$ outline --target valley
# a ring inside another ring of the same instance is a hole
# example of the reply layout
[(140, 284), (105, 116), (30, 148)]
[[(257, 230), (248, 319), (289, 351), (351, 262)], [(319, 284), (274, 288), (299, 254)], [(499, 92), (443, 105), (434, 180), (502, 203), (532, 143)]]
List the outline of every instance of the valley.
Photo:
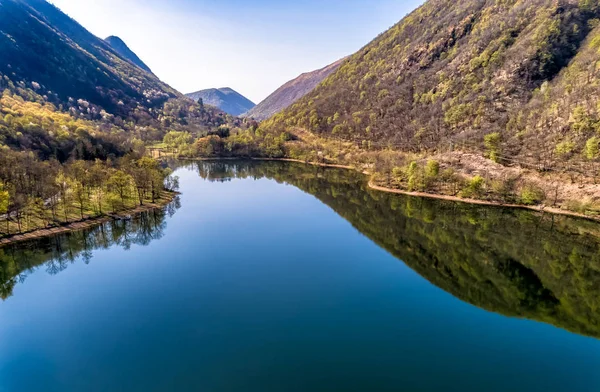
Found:
[(598, 391), (600, 258), (600, 2), (589, 0), (445, 0), (293, 2), (183, 2), (71, 2), (67, 0), (0, 0), (0, 318), (0, 391), (282, 391)]

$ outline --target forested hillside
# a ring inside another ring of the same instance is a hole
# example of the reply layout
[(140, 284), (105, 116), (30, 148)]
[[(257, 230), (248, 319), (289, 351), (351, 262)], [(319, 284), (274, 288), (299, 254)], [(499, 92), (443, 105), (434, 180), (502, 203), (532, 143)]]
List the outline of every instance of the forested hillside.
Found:
[(202, 136), (225, 125), (236, 125), (240, 122), (218, 110), (192, 101), (162, 82), (154, 75), (133, 62), (129, 55), (123, 55), (44, 0), (0, 0), (0, 50), (4, 60), (0, 64), (0, 236), (81, 220), (161, 199), (164, 189), (170, 188), (174, 181), (157, 162), (145, 156), (145, 145), (162, 141), (168, 132), (184, 132), (188, 135)]
[(44, 0), (0, 0), (0, 49), (5, 59), (0, 65), (0, 88), (22, 96), (25, 100), (51, 104), (59, 111), (67, 111), (72, 115), (98, 121), (107, 121), (120, 128), (133, 128), (133, 124), (139, 127), (160, 128), (178, 124), (205, 128), (222, 124), (226, 120), (222, 114), (214, 110), (197, 113), (202, 108), (186, 100), (183, 95), (162, 82), (158, 78), (121, 55), (105, 41), (96, 37), (55, 7)]
[(78, 99), (85, 100), (115, 115), (130, 115), (135, 109), (149, 111), (162, 106), (168, 99), (177, 97), (177, 92), (158, 80), (155, 76), (137, 67), (119, 55), (109, 44), (93, 35), (80, 25), (45, 0), (1, 0), (0, 27), (0, 48), (5, 59), (0, 65), (0, 72), (10, 78), (14, 83), (23, 82), (35, 83), (35, 88), (48, 97), (72, 107)]
[(490, 135), (496, 151), (494, 161), (502, 157), (557, 167), (561, 159), (594, 160), (598, 158), (598, 71), (600, 32), (598, 2), (589, 0), (457, 0), (429, 0), (421, 7), (355, 54), (317, 88), (292, 107), (265, 124), (266, 128), (280, 130), (298, 127), (316, 134), (355, 142), (358, 146), (387, 147), (403, 151), (442, 151), (465, 146), (485, 149), (485, 135)]

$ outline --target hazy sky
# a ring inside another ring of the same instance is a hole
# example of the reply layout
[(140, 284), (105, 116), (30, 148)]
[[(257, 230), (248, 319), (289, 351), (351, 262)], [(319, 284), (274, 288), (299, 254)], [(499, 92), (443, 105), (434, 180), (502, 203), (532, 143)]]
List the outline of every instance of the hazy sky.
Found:
[(121, 37), (136, 54), (164, 81), (184, 93), (212, 87), (230, 87), (258, 103), (281, 85), (302, 73), (320, 68), (356, 51), (421, 4), (422, 0), (166, 0), (49, 0), (101, 39), (113, 34)]

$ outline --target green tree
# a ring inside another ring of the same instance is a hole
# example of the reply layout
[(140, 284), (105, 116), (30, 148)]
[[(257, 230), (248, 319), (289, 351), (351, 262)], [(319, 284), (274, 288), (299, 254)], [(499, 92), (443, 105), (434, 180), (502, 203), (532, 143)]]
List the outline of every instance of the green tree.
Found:
[(585, 148), (585, 157), (589, 160), (593, 160), (597, 159), (600, 155), (600, 147), (599, 149), (600, 140), (599, 138), (595, 136), (587, 140)]
[(68, 223), (68, 216), (70, 208), (71, 198), (72, 200), (71, 187), (71, 182), (69, 178), (65, 174), (62, 169), (58, 174), (55, 180), (56, 185), (59, 189), (61, 202), (63, 207), (64, 221)]
[(435, 179), (439, 175), (440, 165), (438, 161), (434, 160), (430, 160), (427, 162), (426, 169), (426, 175), (428, 178)]
[(484, 143), (486, 150), (486, 154), (489, 159), (495, 162), (499, 162), (501, 135), (496, 132), (486, 135), (484, 138)]
[(122, 209), (125, 205), (125, 200), (129, 193), (129, 189), (131, 188), (132, 181), (132, 177), (126, 173), (121, 170), (116, 170), (109, 178), (107, 182), (108, 188), (112, 191), (110, 192), (117, 195), (120, 199)]
[(418, 191), (423, 190), (424, 186), (423, 171), (421, 167), (419, 167), (418, 163), (413, 161), (409, 165), (407, 172), (408, 180), (408, 191)]
[(6, 217), (6, 221), (7, 235), (10, 234), (9, 225), (9, 219), (8, 215), (10, 200), (10, 194), (8, 190), (6, 188), (3, 182), (0, 181), (0, 215), (7, 215)]
[(193, 139), (190, 133), (186, 132), (170, 131), (165, 136), (163, 139), (163, 143), (171, 150), (175, 152), (181, 151), (184, 147), (188, 146), (193, 140)]

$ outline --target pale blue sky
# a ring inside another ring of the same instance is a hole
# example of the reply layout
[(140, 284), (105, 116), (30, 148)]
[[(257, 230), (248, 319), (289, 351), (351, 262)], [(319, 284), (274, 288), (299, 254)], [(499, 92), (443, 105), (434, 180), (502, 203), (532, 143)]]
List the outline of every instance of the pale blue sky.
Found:
[(258, 103), (282, 84), (302, 73), (320, 68), (356, 51), (421, 4), (423, 0), (307, 0), (303, 1), (265, 0), (101, 0), (87, 1), (77, 0), (49, 0), (101, 38), (111, 35), (119, 35), (161, 79), (184, 93), (212, 87), (231, 87)]

